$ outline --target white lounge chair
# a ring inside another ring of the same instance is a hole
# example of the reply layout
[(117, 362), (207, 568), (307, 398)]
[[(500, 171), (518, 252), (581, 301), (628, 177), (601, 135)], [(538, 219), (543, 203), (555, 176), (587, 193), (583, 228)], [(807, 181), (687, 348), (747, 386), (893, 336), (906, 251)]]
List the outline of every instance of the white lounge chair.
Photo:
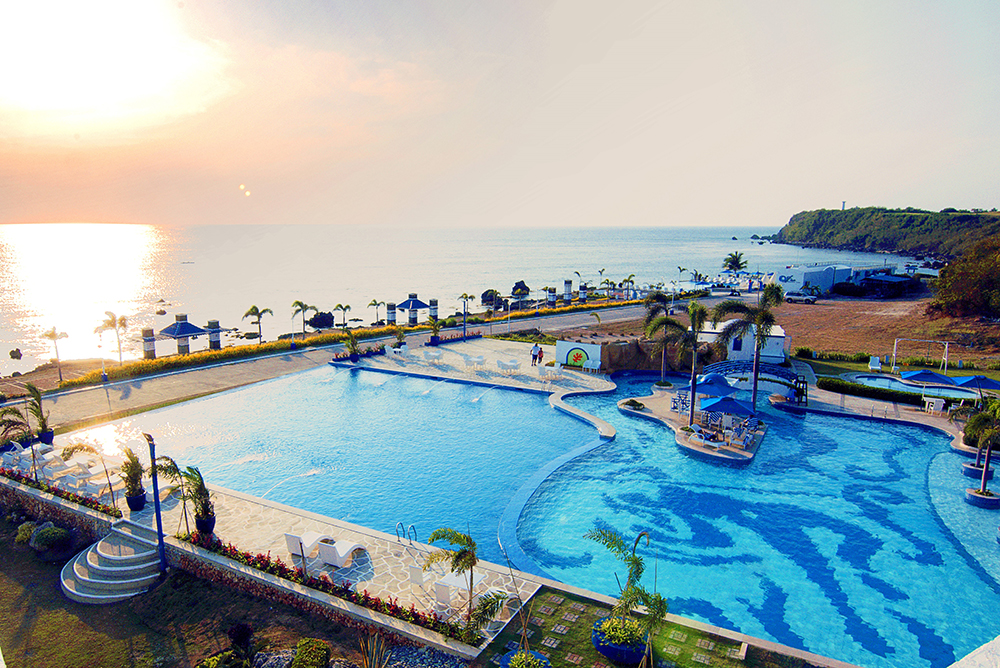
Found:
[(327, 536), (319, 541), (319, 557), (323, 563), (339, 568), (346, 566), (351, 561), (355, 552), (367, 550), (364, 546), (355, 542), (344, 540), (336, 540)]
[(881, 372), (881, 362), (879, 356), (871, 356), (868, 366), (869, 370), (872, 371)]
[(329, 535), (312, 531), (307, 531), (300, 536), (293, 534), (285, 533), (286, 546), (290, 554), (300, 556), (308, 556), (314, 551), (321, 540), (332, 538)]

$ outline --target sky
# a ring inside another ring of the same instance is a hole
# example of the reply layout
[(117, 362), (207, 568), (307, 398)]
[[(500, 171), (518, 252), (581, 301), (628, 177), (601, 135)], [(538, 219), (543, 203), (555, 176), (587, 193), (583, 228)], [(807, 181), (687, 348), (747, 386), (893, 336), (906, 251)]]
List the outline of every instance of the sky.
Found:
[(702, 0), (681, 2), (561, 0), (410, 0), (302, 0), (295, 2), (108, 0), (97, 3), (0, 0), (0, 222), (120, 222), (164, 225), (300, 223), (474, 228), (481, 226), (559, 226), (782, 225), (797, 211), (845, 206), (997, 208), (996, 157), (1000, 152), (1000, 4), (994, 0), (942, 2), (921, 0)]

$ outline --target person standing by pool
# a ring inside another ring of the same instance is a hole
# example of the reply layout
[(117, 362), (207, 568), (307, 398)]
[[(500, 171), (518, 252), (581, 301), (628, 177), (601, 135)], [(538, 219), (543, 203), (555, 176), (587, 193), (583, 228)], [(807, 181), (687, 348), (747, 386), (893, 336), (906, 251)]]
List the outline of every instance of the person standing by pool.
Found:
[(539, 353), (541, 352), (541, 348), (536, 342), (531, 349), (531, 365), (536, 366), (538, 361)]
[(537, 363), (538, 365), (542, 365), (543, 361), (544, 351), (539, 347), (537, 358)]

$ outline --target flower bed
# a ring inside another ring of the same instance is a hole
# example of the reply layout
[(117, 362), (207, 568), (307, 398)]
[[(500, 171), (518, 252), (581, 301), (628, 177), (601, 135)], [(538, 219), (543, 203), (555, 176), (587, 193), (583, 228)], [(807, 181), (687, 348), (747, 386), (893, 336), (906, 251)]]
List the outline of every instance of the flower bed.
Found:
[(231, 543), (224, 543), (213, 535), (205, 535), (196, 533), (183, 535), (178, 538), (208, 551), (269, 574), (337, 597), (355, 604), (433, 631), (451, 639), (463, 640), (463, 628), (457, 624), (443, 620), (435, 613), (426, 613), (416, 610), (412, 604), (409, 609), (399, 605), (396, 599), (383, 600), (364, 591), (358, 593), (347, 583), (335, 583), (325, 574), (318, 577), (304, 575), (302, 570), (286, 564), (280, 559), (267, 554), (244, 552)]
[(33, 477), (18, 470), (6, 468), (0, 468), (0, 476), (13, 480), (28, 487), (42, 491), (93, 510), (106, 514), (112, 517), (119, 518), (123, 516), (121, 511), (116, 507), (107, 505), (89, 497), (85, 497), (41, 481), (36, 483)]

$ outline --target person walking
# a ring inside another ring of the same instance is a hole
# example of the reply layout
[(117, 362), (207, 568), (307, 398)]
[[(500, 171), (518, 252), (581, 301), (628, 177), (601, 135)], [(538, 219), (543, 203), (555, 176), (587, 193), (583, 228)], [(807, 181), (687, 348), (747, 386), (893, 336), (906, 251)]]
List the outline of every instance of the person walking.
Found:
[(536, 367), (538, 360), (539, 354), (541, 351), (540, 347), (536, 342), (531, 349), (531, 365)]

